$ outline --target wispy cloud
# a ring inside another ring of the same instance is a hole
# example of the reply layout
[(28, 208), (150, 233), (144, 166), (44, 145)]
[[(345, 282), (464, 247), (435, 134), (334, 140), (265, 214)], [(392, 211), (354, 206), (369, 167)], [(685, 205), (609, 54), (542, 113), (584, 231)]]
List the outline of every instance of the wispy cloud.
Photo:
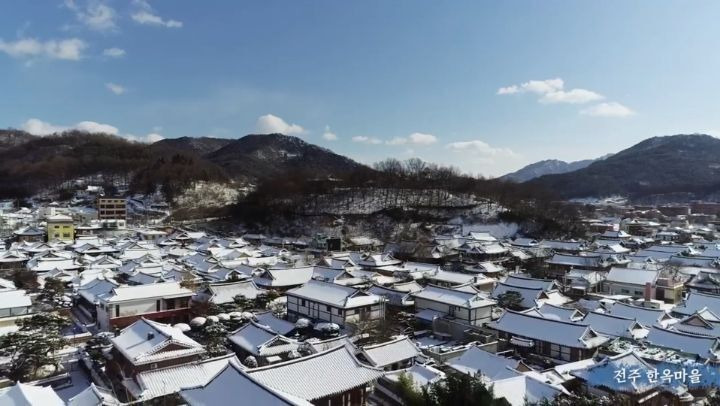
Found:
[(608, 102), (606, 103), (600, 103), (582, 110), (580, 113), (584, 115), (599, 117), (628, 117), (636, 114), (633, 110), (619, 103), (615, 102)]
[(495, 159), (514, 158), (519, 157), (515, 152), (508, 148), (502, 148), (494, 147), (481, 140), (477, 139), (473, 140), (452, 142), (445, 145), (445, 148), (456, 153), (471, 155), (474, 159), (486, 164), (495, 163)]
[(386, 141), (386, 144), (391, 145), (404, 145), (408, 144), (417, 145), (429, 145), (433, 144), (437, 142), (437, 137), (431, 134), (416, 132), (406, 137), (395, 137), (388, 141)]
[(33, 38), (24, 38), (14, 41), (5, 41), (0, 38), (0, 51), (14, 58), (21, 59), (42, 58), (66, 60), (78, 61), (82, 58), (83, 51), (87, 48), (87, 44), (82, 40), (77, 38), (73, 38), (58, 40), (51, 40), (43, 41)]
[(379, 139), (374, 137), (362, 136), (352, 136), (351, 140), (356, 143), (371, 144), (375, 145), (384, 143), (383, 142), (383, 141)]
[(330, 127), (326, 125), (324, 131), (322, 135), (323, 139), (330, 141), (335, 141), (338, 139), (337, 135), (333, 132), (331, 131)]
[(114, 58), (120, 58), (126, 55), (126, 51), (123, 49), (114, 47), (112, 48), (108, 48), (103, 50), (103, 55), (107, 57)]
[(180, 28), (184, 25), (181, 21), (170, 19), (164, 19), (154, 12), (154, 11), (147, 1), (143, 0), (136, 0), (132, 3), (136, 6), (136, 11), (130, 16), (134, 21), (140, 24), (170, 28)]
[(116, 17), (116, 13), (114, 9), (103, 2), (98, 0), (90, 0), (81, 5), (74, 0), (65, 0), (65, 6), (74, 12), (77, 19), (84, 25), (93, 30), (100, 31), (112, 31), (118, 29), (115, 21)]
[(75, 130), (90, 133), (101, 133), (119, 136), (135, 142), (147, 142), (152, 143), (165, 138), (161, 135), (156, 133), (150, 133), (145, 136), (138, 136), (126, 133), (121, 133), (117, 127), (107, 124), (91, 121), (82, 121), (73, 125), (66, 126), (53, 124), (36, 118), (30, 118), (20, 128), (33, 135), (40, 136), (45, 136), (53, 134), (61, 133), (65, 131)]
[(118, 84), (112, 83), (113, 82), (109, 82), (105, 84), (105, 85), (108, 90), (117, 95), (120, 95), (125, 93), (126, 92), (126, 88)]

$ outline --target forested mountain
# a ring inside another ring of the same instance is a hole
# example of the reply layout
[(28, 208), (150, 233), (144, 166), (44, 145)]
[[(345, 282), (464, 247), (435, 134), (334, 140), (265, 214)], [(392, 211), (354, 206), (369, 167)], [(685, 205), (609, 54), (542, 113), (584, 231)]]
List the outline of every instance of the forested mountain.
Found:
[(337, 154), (329, 150), (306, 142), (296, 137), (276, 134), (266, 135), (248, 135), (236, 140), (205, 156), (210, 161), (221, 167), (231, 176), (250, 180), (267, 179), (280, 174), (300, 171), (312, 177), (340, 176), (365, 167), (349, 158)]
[(67, 182), (82, 177), (101, 174), (111, 182), (118, 179), (127, 184), (133, 192), (150, 192), (159, 186), (169, 197), (196, 180), (227, 182), (232, 180), (254, 182), (287, 172), (299, 172), (318, 177), (338, 176), (365, 167), (352, 160), (294, 137), (277, 134), (265, 135), (249, 135), (238, 139), (198, 138), (187, 137), (164, 140), (151, 144), (132, 142), (120, 137), (104, 134), (91, 134), (75, 131), (41, 137), (14, 130), (1, 130), (0, 135), (0, 197), (26, 197), (45, 189), (59, 189), (65, 187)]
[(708, 135), (693, 134), (656, 137), (650, 138), (600, 161), (594, 162), (585, 168), (563, 174), (547, 175), (531, 180), (526, 183), (550, 190), (565, 198), (584, 197), (600, 197), (614, 195), (622, 195), (634, 198), (656, 195), (685, 193), (700, 198), (720, 191), (720, 139)]

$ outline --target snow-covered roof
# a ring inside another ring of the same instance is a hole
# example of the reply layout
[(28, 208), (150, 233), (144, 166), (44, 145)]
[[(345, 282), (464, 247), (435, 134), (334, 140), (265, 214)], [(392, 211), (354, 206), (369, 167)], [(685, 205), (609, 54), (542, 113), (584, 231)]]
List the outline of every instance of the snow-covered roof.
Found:
[(424, 365), (416, 364), (411, 367), (395, 371), (389, 372), (385, 375), (385, 378), (393, 382), (399, 382), (400, 376), (404, 374), (411, 377), (414, 385), (419, 390), (426, 386), (444, 378), (445, 377), (445, 373), (429, 365)]
[(539, 317), (521, 313), (510, 310), (506, 310), (498, 320), (487, 324), (491, 328), (511, 334), (574, 348), (595, 348), (608, 341), (608, 338), (600, 335), (589, 326), (584, 324), (558, 321)]
[(468, 308), (475, 308), (491, 306), (497, 303), (493, 300), (483, 296), (478, 293), (474, 293), (464, 292), (452, 289), (440, 287), (432, 285), (428, 285), (423, 290), (412, 293), (413, 297), (451, 305)]
[(211, 296), (210, 301), (217, 304), (233, 303), (236, 296), (243, 296), (247, 299), (254, 300), (258, 294), (266, 292), (264, 289), (261, 289), (256, 286), (253, 280), (249, 279), (240, 281), (230, 282), (211, 283), (208, 285), (208, 289)]
[(540, 288), (532, 288), (516, 286), (500, 282), (496, 284), (491, 293), (491, 298), (497, 299), (509, 292), (517, 292), (522, 298), (520, 305), (525, 308), (531, 308), (537, 305), (536, 300), (545, 292)]
[(279, 334), (286, 335), (290, 332), (295, 329), (295, 325), (292, 323), (283, 319), (277, 317), (270, 311), (259, 313), (255, 313), (255, 319), (258, 324), (263, 325), (268, 327)]
[(194, 295), (194, 292), (181, 286), (179, 282), (167, 282), (163, 283), (157, 283), (145, 285), (129, 286), (118, 286), (114, 288), (109, 292), (101, 297), (102, 300), (111, 303), (115, 303), (153, 298), (164, 298), (187, 297)]
[(504, 357), (491, 353), (473, 345), (469, 347), (463, 354), (458, 357), (450, 359), (445, 362), (447, 366), (461, 373), (481, 376), (486, 383), (497, 380), (513, 377), (518, 375), (517, 369), (521, 363), (520, 361)]
[(424, 278), (431, 281), (437, 281), (445, 283), (455, 284), (459, 284), (472, 283), (475, 281), (475, 276), (470, 274), (464, 273), (446, 271), (439, 269), (433, 272), (425, 273)]
[(140, 372), (136, 377), (137, 385), (134, 386), (130, 385), (131, 392), (135, 398), (145, 401), (155, 398), (178, 392), (181, 388), (192, 387), (205, 384), (209, 381), (233, 360), (238, 360), (234, 354), (230, 354), (219, 357), (163, 368)]
[(647, 283), (654, 285), (661, 272), (655, 270), (633, 269), (612, 267), (606, 278), (606, 282), (610, 282), (643, 286)]
[(547, 383), (541, 381), (532, 376), (523, 374), (514, 377), (498, 380), (493, 383), (493, 393), (496, 398), (504, 398), (512, 406), (521, 406), (540, 403), (545, 399), (552, 400), (561, 395), (568, 395), (568, 392), (560, 385), (554, 385)]
[(31, 298), (27, 295), (25, 290), (7, 290), (3, 291), (0, 291), (0, 308), (5, 309), (9, 308), (26, 307), (32, 305)]
[(684, 301), (673, 308), (672, 312), (684, 315), (690, 315), (705, 308), (711, 311), (715, 314), (720, 315), (720, 296), (716, 295), (702, 293), (697, 291), (690, 291)]
[(637, 320), (639, 322), (645, 326), (649, 327), (659, 323), (664, 326), (674, 320), (665, 309), (655, 309), (637, 306), (632, 305), (620, 302), (614, 302), (608, 312), (608, 313), (613, 315)]
[(536, 310), (541, 316), (545, 318), (563, 321), (576, 321), (583, 318), (583, 315), (578, 309), (559, 306), (549, 303), (543, 303), (543, 304), (536, 309)]
[[(646, 372), (653, 370), (655, 368), (645, 361), (636, 353), (632, 351), (627, 352), (604, 358), (598, 362), (583, 368), (577, 369), (570, 372), (570, 375), (583, 379), (590, 386), (595, 386), (606, 385), (607, 377), (612, 375), (615, 371), (623, 369), (634, 370), (639, 368), (641, 376), (646, 376)], [(616, 383), (613, 387), (616, 391), (628, 393), (641, 394), (646, 392), (655, 386), (644, 380), (639, 380), (635, 382), (628, 381), (627, 383)]]
[(354, 388), (365, 386), (384, 375), (382, 369), (369, 366), (359, 362), (350, 349), (345, 346), (340, 346), (331, 350), (269, 366), (248, 370), (249, 375), (259, 382), (282, 392), (292, 394), (306, 400), (313, 400), (341, 393)]
[(512, 274), (507, 276), (503, 282), (510, 285), (523, 287), (535, 289), (539, 288), (546, 291), (556, 289), (558, 288), (556, 281), (551, 279), (542, 279), (534, 278), (527, 276), (515, 274)]
[(598, 255), (588, 256), (590, 255), (572, 255), (555, 253), (550, 259), (545, 262), (553, 265), (570, 266), (584, 268), (596, 268), (602, 266), (602, 258)]
[(302, 267), (298, 268), (270, 269), (265, 271), (256, 277), (254, 278), (257, 285), (265, 287), (290, 287), (304, 284), (311, 280), (314, 271), (313, 267)]
[(93, 382), (87, 388), (75, 396), (69, 399), (67, 403), (68, 406), (111, 406), (122, 405), (110, 390), (102, 387), (96, 386)]
[(673, 349), (686, 354), (696, 355), (703, 359), (719, 360), (720, 356), (720, 339), (716, 337), (703, 336), (664, 329), (653, 325), (647, 337), (647, 341), (653, 345), (661, 347)]
[(202, 406), (219, 405), (231, 403), (250, 403), (255, 406), (295, 405), (302, 406), (311, 406), (310, 402), (272, 388), (259, 381), (256, 377), (248, 373), (236, 362), (231, 362), (227, 364), (206, 383), (198, 386), (186, 388), (180, 391), (180, 395), (189, 406)]
[(295, 341), (277, 334), (275, 331), (251, 321), (234, 332), (228, 337), (229, 341), (245, 351), (255, 356), (261, 356), (265, 357), (275, 355), (287, 353), (298, 349), (299, 344)]
[(633, 319), (593, 312), (589, 312), (581, 322), (591, 326), (596, 332), (609, 337), (623, 337), (633, 339), (643, 338), (648, 335), (648, 330)]
[[(140, 365), (176, 358), (202, 354), (206, 351), (203, 346), (187, 336), (178, 329), (168, 325), (142, 318), (131, 325), (122, 330), (120, 334), (111, 340), (115, 348), (119, 351), (134, 365)], [(172, 349), (166, 350), (166, 346)]]
[(407, 336), (403, 336), (387, 342), (362, 347), (361, 351), (367, 360), (373, 365), (379, 367), (383, 367), (406, 360), (413, 358), (421, 354), (413, 342)]
[(65, 404), (62, 400), (51, 387), (47, 387), (30, 385), (19, 382), (13, 386), (6, 389), (0, 393), (0, 405), (15, 406), (64, 406)]
[(287, 296), (293, 296), (318, 302), (342, 308), (349, 308), (365, 306), (380, 303), (383, 299), (379, 296), (373, 294), (365, 293), (353, 288), (314, 280), (311, 280), (303, 286), (291, 290), (287, 292)]

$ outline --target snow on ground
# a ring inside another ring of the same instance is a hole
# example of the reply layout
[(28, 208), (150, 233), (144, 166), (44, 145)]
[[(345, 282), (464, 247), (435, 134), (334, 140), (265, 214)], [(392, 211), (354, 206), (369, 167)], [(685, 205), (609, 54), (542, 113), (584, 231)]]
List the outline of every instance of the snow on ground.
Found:
[(176, 199), (175, 203), (180, 207), (193, 209), (196, 208), (221, 207), (233, 204), (237, 202), (240, 192), (238, 188), (222, 183), (198, 181), (200, 182), (195, 182), (193, 186), (187, 189), (180, 195)]

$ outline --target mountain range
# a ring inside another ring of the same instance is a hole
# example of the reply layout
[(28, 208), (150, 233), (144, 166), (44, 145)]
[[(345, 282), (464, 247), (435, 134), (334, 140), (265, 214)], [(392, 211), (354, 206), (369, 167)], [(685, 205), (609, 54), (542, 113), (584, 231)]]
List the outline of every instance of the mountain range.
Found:
[[(292, 136), (277, 134), (261, 135), (253, 134), (234, 139), (202, 137), (198, 138), (186, 137), (162, 140), (151, 144), (138, 143), (107, 134), (91, 134), (75, 131), (43, 137), (34, 136), (18, 130), (0, 130), (0, 197), (26, 197), (47, 189), (60, 190), (76, 179), (101, 174), (108, 178), (129, 183), (131, 192), (151, 192), (159, 185), (168, 196), (198, 180), (225, 182), (257, 183), (279, 176), (291, 174), (311, 178), (337, 177), (371, 169), (351, 159)], [(666, 196), (681, 194), (695, 198), (706, 198), (720, 193), (720, 139), (700, 134), (689, 134), (649, 138), (616, 154), (593, 160), (570, 162), (547, 160), (530, 165), (500, 179), (552, 192), (561, 198), (598, 197), (621, 195), (636, 199), (652, 196)]]
[(720, 139), (708, 135), (698, 134), (685, 134), (650, 138), (604, 159), (593, 162), (584, 168), (561, 174), (543, 175), (525, 183), (554, 191), (562, 198), (599, 197), (622, 195), (635, 199), (653, 196), (682, 194), (689, 198), (704, 199), (720, 191)]
[(107, 134), (91, 134), (75, 131), (43, 137), (33, 136), (18, 130), (0, 130), (0, 198), (31, 196), (45, 188), (61, 189), (66, 182), (79, 178), (101, 174), (110, 179), (120, 179), (130, 184), (131, 192), (152, 192), (158, 185), (167, 193), (184, 187), (195, 180), (257, 182), (283, 173), (302, 172), (318, 177), (339, 176), (366, 167), (350, 159), (292, 136), (278, 134), (249, 135), (235, 139), (186, 137), (162, 140), (151, 144), (138, 143)]
[(589, 159), (570, 162), (554, 159), (547, 159), (530, 164), (514, 172), (502, 176), (498, 179), (521, 183), (544, 175), (555, 174), (560, 174), (570, 172), (584, 168), (593, 163), (597, 159)]

